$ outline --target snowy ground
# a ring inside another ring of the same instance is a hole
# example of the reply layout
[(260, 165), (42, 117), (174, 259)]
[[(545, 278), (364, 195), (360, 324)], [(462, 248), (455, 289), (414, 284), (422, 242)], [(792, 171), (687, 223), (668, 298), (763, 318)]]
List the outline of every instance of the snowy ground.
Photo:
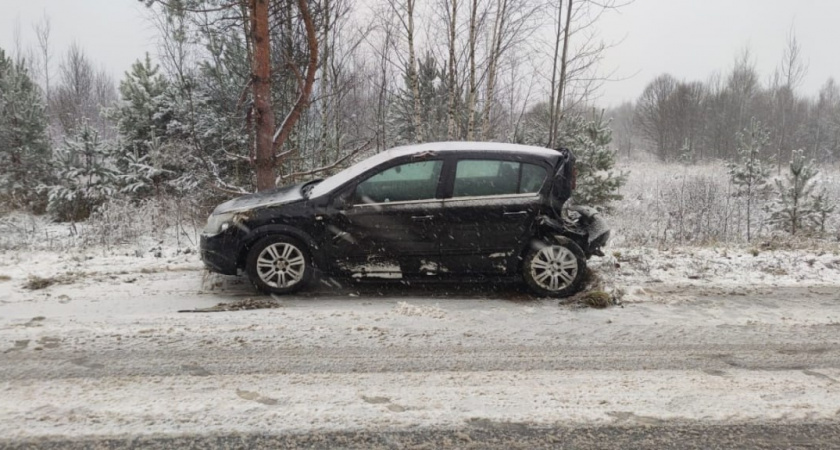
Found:
[[(736, 423), (840, 422), (840, 255), (836, 250), (754, 251), (750, 248), (610, 248), (609, 256), (591, 261), (609, 288), (623, 294), (624, 305), (603, 310), (581, 309), (533, 298), (517, 285), (463, 287), (459, 285), (409, 286), (353, 285), (331, 290), (319, 284), (299, 295), (276, 299), (273, 309), (203, 313), (178, 313), (258, 297), (242, 279), (205, 274), (194, 251), (150, 243), (142, 248), (81, 249), (70, 246), (62, 251), (4, 251), (0, 271), (0, 439), (32, 439), (45, 436), (172, 435), (186, 433), (245, 432), (302, 433), (333, 430), (456, 429), (480, 421), (529, 423), (539, 425), (657, 424), (675, 422)], [(24, 288), (32, 275), (59, 281), (37, 291)]]

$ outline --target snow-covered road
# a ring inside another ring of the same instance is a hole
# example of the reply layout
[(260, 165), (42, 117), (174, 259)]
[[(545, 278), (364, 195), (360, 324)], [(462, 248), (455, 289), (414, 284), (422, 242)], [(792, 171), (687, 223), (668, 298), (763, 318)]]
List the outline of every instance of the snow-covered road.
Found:
[[(320, 287), (298, 296), (279, 298), (274, 309), (204, 313), (177, 313), (257, 296), (239, 280), (205, 275), (193, 254), (152, 260), (128, 256), (84, 259), (42, 257), (0, 269), (12, 279), (0, 282), (0, 440), (18, 441), (39, 438), (226, 433), (315, 433), (433, 429), (456, 430), (477, 423), (525, 423), (537, 426), (566, 426), (694, 424), (791, 424), (840, 422), (840, 288), (828, 279), (805, 282), (741, 284), (690, 278), (621, 274), (629, 292), (626, 305), (603, 310), (579, 309), (531, 298), (515, 286), (461, 288), (457, 285), (390, 288), (376, 285), (336, 289)], [(32, 291), (21, 288), (28, 274), (68, 274), (67, 283)]]

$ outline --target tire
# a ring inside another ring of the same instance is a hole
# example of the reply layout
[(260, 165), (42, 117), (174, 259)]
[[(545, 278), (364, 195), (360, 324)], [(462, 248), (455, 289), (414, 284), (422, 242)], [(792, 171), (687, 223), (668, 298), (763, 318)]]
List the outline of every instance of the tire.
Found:
[(569, 239), (559, 236), (554, 238), (550, 242), (540, 241), (534, 241), (535, 245), (527, 252), (523, 262), (522, 273), (525, 282), (534, 293), (540, 296), (555, 297), (568, 297), (580, 291), (586, 271), (586, 262), (584, 253), (579, 246)]
[(267, 294), (286, 294), (294, 292), (306, 286), (312, 278), (313, 269), (310, 256), (307, 247), (298, 240), (283, 235), (273, 235), (261, 239), (255, 243), (249, 252), (246, 261), (246, 271), (251, 281), (258, 290)]

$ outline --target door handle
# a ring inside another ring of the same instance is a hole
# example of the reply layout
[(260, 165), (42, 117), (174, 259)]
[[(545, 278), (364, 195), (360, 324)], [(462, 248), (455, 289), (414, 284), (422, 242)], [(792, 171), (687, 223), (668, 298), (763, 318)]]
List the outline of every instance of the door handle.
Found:
[(432, 215), (426, 215), (422, 216), (411, 216), (411, 219), (414, 221), (428, 221), (433, 219), (435, 217)]
[(513, 212), (504, 212), (503, 215), (504, 217), (509, 218), (522, 217), (528, 215), (528, 211), (517, 211)]

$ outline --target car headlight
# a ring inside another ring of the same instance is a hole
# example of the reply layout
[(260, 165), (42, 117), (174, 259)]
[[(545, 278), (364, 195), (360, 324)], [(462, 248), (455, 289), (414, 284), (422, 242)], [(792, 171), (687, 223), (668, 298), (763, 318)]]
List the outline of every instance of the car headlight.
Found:
[(236, 214), (234, 211), (229, 213), (212, 214), (208, 219), (207, 224), (203, 232), (208, 235), (215, 235), (227, 230), (233, 223), (234, 218)]

